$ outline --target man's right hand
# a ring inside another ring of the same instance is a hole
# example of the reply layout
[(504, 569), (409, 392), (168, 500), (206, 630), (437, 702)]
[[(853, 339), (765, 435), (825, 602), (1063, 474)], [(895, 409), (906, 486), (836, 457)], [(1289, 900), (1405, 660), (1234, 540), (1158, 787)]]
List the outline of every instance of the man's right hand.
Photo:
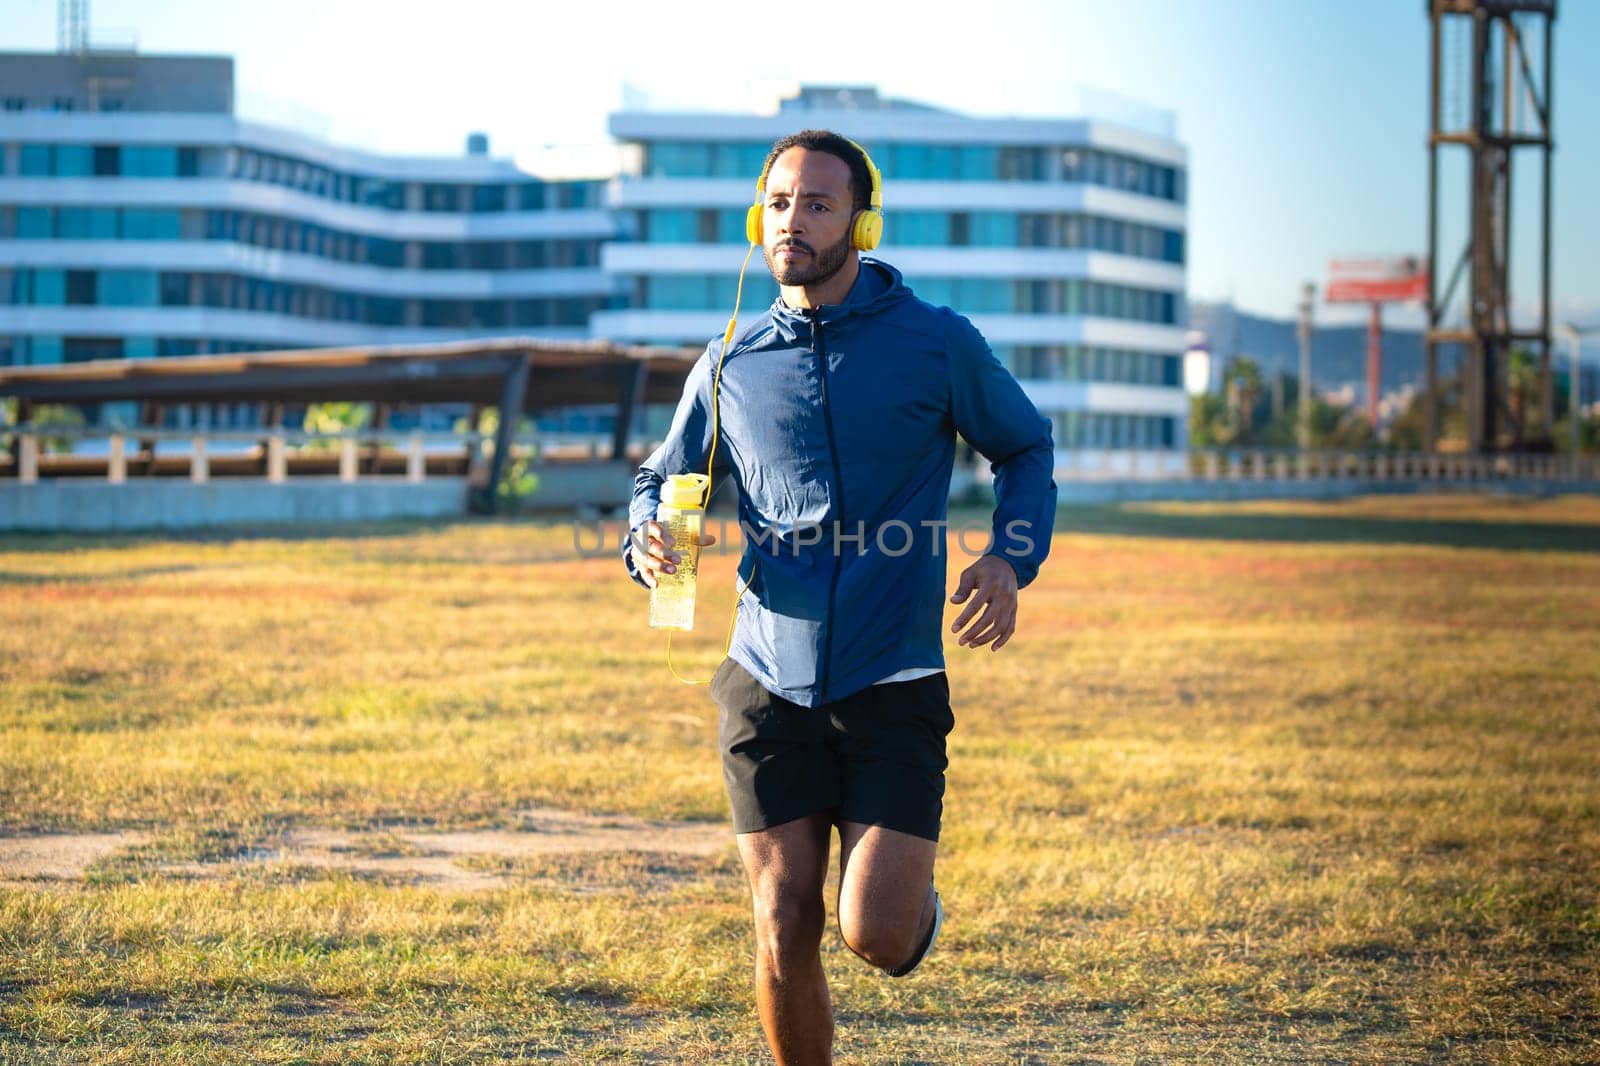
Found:
[[(657, 588), (660, 573), (671, 573), (675, 571), (675, 564), (681, 561), (681, 556), (672, 550), (673, 538), (658, 521), (649, 520), (639, 532), (630, 537), (630, 549), (636, 568), (648, 587)], [(716, 536), (703, 530), (698, 536), (698, 544), (703, 548), (716, 543)], [(645, 542), (645, 548), (641, 552), (640, 539)]]

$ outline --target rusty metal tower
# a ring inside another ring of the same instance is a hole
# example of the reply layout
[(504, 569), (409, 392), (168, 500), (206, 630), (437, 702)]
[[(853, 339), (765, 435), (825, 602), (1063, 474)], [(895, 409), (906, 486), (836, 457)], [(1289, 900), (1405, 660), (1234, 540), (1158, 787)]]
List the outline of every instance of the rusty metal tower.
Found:
[[(1468, 450), (1479, 453), (1547, 446), (1554, 415), (1551, 370), (1550, 276), (1552, 125), (1552, 42), (1557, 0), (1426, 0), (1431, 26), (1431, 68), (1429, 160), (1429, 262), (1434, 264), (1429, 289), (1425, 358), (1427, 385), (1427, 446), (1436, 449), (1439, 432), (1438, 349), (1443, 344), (1462, 344)], [(1511, 261), (1513, 159), (1527, 148), (1542, 155), (1541, 216), (1539, 222), (1540, 290), (1536, 326), (1518, 329), (1512, 321)], [(1469, 214), (1466, 244), (1441, 293), (1439, 281), (1440, 148), (1451, 145), (1465, 147), (1469, 158)], [(1521, 344), (1538, 357), (1538, 419), (1528, 404), (1513, 401), (1520, 387), (1508, 379), (1512, 349)], [(1468, 278), (1458, 326), (1446, 326), (1464, 275)], [(1451, 117), (1444, 114), (1446, 103), (1463, 103)], [(1460, 55), (1447, 47), (1447, 38), (1461, 43)]]

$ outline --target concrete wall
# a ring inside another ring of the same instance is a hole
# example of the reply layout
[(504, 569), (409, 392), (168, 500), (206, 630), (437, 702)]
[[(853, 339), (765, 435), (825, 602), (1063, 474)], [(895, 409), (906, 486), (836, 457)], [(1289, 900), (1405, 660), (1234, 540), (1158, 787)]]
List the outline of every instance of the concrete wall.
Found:
[(521, 502), (520, 509), (531, 511), (569, 511), (580, 506), (608, 509), (626, 506), (631, 498), (637, 466), (627, 461), (597, 460), (586, 462), (535, 463), (529, 469), (539, 478), (535, 491)]
[[(43, 478), (29, 485), (10, 480), (0, 481), (0, 530), (106, 530), (198, 528), (219, 525), (354, 521), (404, 517), (450, 517), (468, 514), (468, 479), (433, 475), (418, 483), (397, 477), (367, 478), (342, 483), (337, 476), (296, 476), (274, 484), (263, 478), (216, 478), (200, 485), (183, 479), (131, 477), (117, 485), (100, 478)], [(530, 468), (539, 478), (535, 491), (518, 504), (518, 512), (570, 512), (580, 508), (624, 509), (631, 497), (636, 466), (626, 461), (536, 463)]]
[[(372, 478), (346, 483), (334, 477), (299, 477), (276, 485), (256, 478), (220, 479), (202, 485), (176, 479), (132, 479), (116, 486), (99, 479), (45, 479), (31, 485), (0, 480), (0, 531), (94, 531), (192, 528), (234, 524), (283, 524), (369, 520), (402, 517), (446, 518), (466, 515), (468, 487), (466, 478), (431, 477), (421, 483)], [(1527, 478), (1483, 481), (1342, 479), (1139, 480), (1057, 481), (1058, 501), (1061, 505), (1154, 501), (1211, 501), (1285, 499), (1333, 500), (1368, 494), (1484, 492), (1540, 496), (1571, 493), (1600, 494), (1600, 481)], [(585, 508), (624, 509), (631, 494), (634, 466), (621, 461), (534, 468), (542, 477), (537, 491), (521, 503), (521, 511), (564, 512)], [(960, 505), (993, 505), (992, 485), (974, 483), (970, 477), (958, 478), (951, 494)], [(718, 492), (712, 511), (734, 514), (731, 492)]]
[(456, 517), (466, 512), (467, 479), (434, 477), (420, 483), (371, 479), (346, 483), (335, 477), (303, 477), (277, 484), (254, 478), (216, 480), (203, 484), (174, 479), (133, 479), (118, 485), (98, 479), (44, 479), (35, 484), (0, 483), (0, 530), (94, 531), (187, 528), (223, 525), (328, 522), (406, 517)]

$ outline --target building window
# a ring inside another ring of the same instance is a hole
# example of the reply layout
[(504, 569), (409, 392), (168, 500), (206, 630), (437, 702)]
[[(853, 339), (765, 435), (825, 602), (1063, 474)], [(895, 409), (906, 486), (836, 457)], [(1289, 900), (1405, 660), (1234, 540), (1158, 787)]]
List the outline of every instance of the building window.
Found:
[(506, 268), (506, 244), (502, 242), (473, 242), (465, 245), (466, 257), (466, 268), (470, 270), (498, 270)]
[(89, 145), (55, 145), (54, 150), (52, 172), (55, 176), (72, 177), (93, 175), (96, 150)]
[(950, 215), (949, 224), (949, 244), (953, 246), (964, 246), (969, 244), (970, 215), (965, 212), (955, 212)]
[(159, 275), (153, 271), (132, 271), (109, 270), (100, 272), (98, 288), (98, 302), (103, 305), (112, 306), (150, 307), (159, 304)]
[(1004, 181), (1034, 181), (1041, 180), (1043, 176), (1043, 157), (1040, 149), (1032, 147), (1010, 146), (1000, 149), (998, 156), (998, 179)]
[(971, 213), (969, 224), (969, 243), (975, 246), (992, 247), (1017, 247), (1020, 243), (1020, 216), (1005, 212), (979, 211)]
[[(92, 159), (93, 175), (98, 176), (117, 176), (123, 172), (120, 163), (118, 146), (109, 145), (95, 145), (92, 150)], [(138, 151), (138, 149), (124, 149), (124, 151)]]
[(63, 360), (63, 338), (58, 335), (33, 335), (25, 339), (28, 349), (24, 362), (31, 365), (49, 365), (60, 364)]
[(657, 142), (646, 146), (646, 172), (653, 177), (692, 177), (707, 176), (710, 171), (710, 151), (708, 145), (701, 143), (686, 144), (674, 142)]
[(423, 210), (430, 212), (454, 212), (459, 210), (459, 187), (454, 185), (438, 184), (424, 184), (423, 189)]
[(662, 141), (645, 144), (643, 173), (653, 177), (749, 177), (754, 179), (760, 172), (771, 146), (758, 142), (684, 142)]
[(1017, 284), (1008, 279), (996, 278), (960, 278), (957, 287), (957, 307), (975, 313), (1008, 313), (1015, 310)]
[(696, 240), (698, 232), (698, 214), (692, 209), (653, 209), (646, 214), (646, 239), (651, 242), (666, 243), (690, 243)]
[(83, 270), (70, 270), (65, 272), (65, 305), (93, 305), (96, 301), (96, 272)]
[(117, 211), (113, 208), (75, 208), (63, 207), (58, 209), (58, 237), (65, 239), (115, 239), (117, 235)]
[(557, 196), (556, 206), (561, 209), (578, 209), (599, 206), (599, 186), (592, 183), (570, 182), (556, 186)]
[(994, 181), (999, 173), (999, 160), (1001, 149), (996, 146), (962, 146), (956, 149), (956, 177), (961, 180)]
[[(710, 310), (731, 307), (738, 279), (736, 275), (714, 275), (684, 274), (680, 275), (654, 275), (642, 279), (642, 294), (644, 307), (659, 310)], [(745, 299), (756, 304), (772, 301), (777, 295), (776, 285), (768, 277), (764, 279), (748, 275), (745, 284)], [(600, 299), (589, 310), (603, 310), (604, 302)], [(564, 324), (581, 325), (587, 319), (578, 319)], [(569, 315), (577, 313), (569, 307)], [(587, 306), (587, 301), (577, 301)]]
[(696, 240), (700, 243), (716, 243), (719, 236), (719, 212), (715, 210), (701, 210), (696, 213)]
[(942, 246), (951, 244), (951, 217), (949, 213), (934, 211), (895, 211), (887, 214), (885, 222), (885, 239), (899, 246)]
[(129, 144), (122, 149), (122, 173), (129, 178), (178, 178), (178, 149), (160, 144)]
[(513, 244), (511, 254), (511, 268), (522, 270), (544, 268), (547, 262), (546, 243), (535, 241), (523, 241)]
[(63, 270), (34, 270), (18, 272), (19, 302), (39, 306), (60, 306), (66, 303), (66, 276)]
[(517, 192), (517, 209), (523, 211), (536, 211), (544, 208), (544, 185), (539, 182), (525, 182), (516, 186)]
[(163, 337), (157, 339), (157, 355), (167, 357), (199, 354), (200, 342), (189, 338), (177, 338)]
[(885, 158), (883, 169), (886, 179), (903, 180), (951, 180), (956, 177), (955, 149), (951, 146), (920, 144), (893, 144), (883, 154)]
[(711, 304), (706, 277), (699, 275), (659, 275), (646, 278), (646, 305), (652, 309), (675, 310), (704, 310)]
[(20, 146), (19, 157), (19, 171), (22, 176), (48, 176), (51, 172), (51, 146), (47, 144), (37, 144), (25, 143)]
[(121, 238), (136, 240), (167, 240), (178, 239), (181, 235), (181, 216), (179, 211), (126, 208), (121, 211)]
[(422, 265), (424, 269), (435, 270), (450, 270), (459, 268), (459, 259), (456, 245), (439, 242), (430, 242), (423, 245), (423, 254)]
[(918, 279), (913, 288), (917, 295), (925, 301), (936, 306), (953, 306), (955, 302), (954, 287), (951, 279), (931, 277)]
[[(123, 340), (119, 338), (91, 337), (65, 337), (63, 341), (63, 361), (71, 363), (97, 360), (118, 359), (123, 358)], [(98, 418), (90, 420), (98, 423)]]
[(479, 185), (473, 187), (473, 211), (478, 212), (500, 212), (506, 210), (506, 188), (502, 185)]
[(159, 302), (161, 306), (186, 306), (190, 304), (190, 275), (179, 272), (162, 272), (159, 277)]
[(717, 242), (727, 244), (743, 244), (747, 243), (746, 226), (747, 211), (744, 207), (743, 208), (723, 209), (718, 212)]
[(18, 207), (16, 214), (17, 221), (16, 228), (18, 239), (48, 239), (54, 236), (53, 229), (52, 209), (45, 207)]

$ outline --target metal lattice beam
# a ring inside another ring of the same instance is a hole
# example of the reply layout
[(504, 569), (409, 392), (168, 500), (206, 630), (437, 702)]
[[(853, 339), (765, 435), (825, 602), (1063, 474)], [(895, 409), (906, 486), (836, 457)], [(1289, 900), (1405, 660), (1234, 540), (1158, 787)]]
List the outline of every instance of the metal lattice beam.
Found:
[[(1476, 453), (1547, 447), (1552, 421), (1550, 286), (1553, 28), (1557, 0), (1430, 0), (1431, 44), (1428, 241), (1430, 263), (1438, 264), (1440, 188), (1439, 155), (1441, 148), (1464, 149), (1469, 159), (1470, 182), (1466, 249), (1441, 298), (1436, 269), (1430, 282), (1425, 355), (1428, 448), (1438, 447), (1439, 345), (1457, 343), (1464, 347), (1463, 383), (1467, 409), (1467, 447)], [(1512, 186), (1515, 161), (1526, 148), (1542, 156), (1542, 202), (1540, 210), (1540, 294), (1537, 326), (1518, 330), (1512, 321)], [(1526, 405), (1513, 402), (1518, 386), (1508, 378), (1515, 345), (1526, 345), (1537, 355), (1539, 379), (1538, 418)], [(1470, 62), (1450, 73), (1466, 82), (1445, 86), (1445, 35), (1459, 30), (1471, 34)], [(1466, 90), (1472, 100), (1463, 126), (1445, 129), (1443, 101), (1448, 93)], [(1460, 324), (1449, 322), (1463, 268), (1467, 273), (1464, 304), (1456, 312)], [(1527, 42), (1542, 38), (1542, 77)], [(1523, 121), (1524, 110), (1531, 111), (1531, 122)]]

